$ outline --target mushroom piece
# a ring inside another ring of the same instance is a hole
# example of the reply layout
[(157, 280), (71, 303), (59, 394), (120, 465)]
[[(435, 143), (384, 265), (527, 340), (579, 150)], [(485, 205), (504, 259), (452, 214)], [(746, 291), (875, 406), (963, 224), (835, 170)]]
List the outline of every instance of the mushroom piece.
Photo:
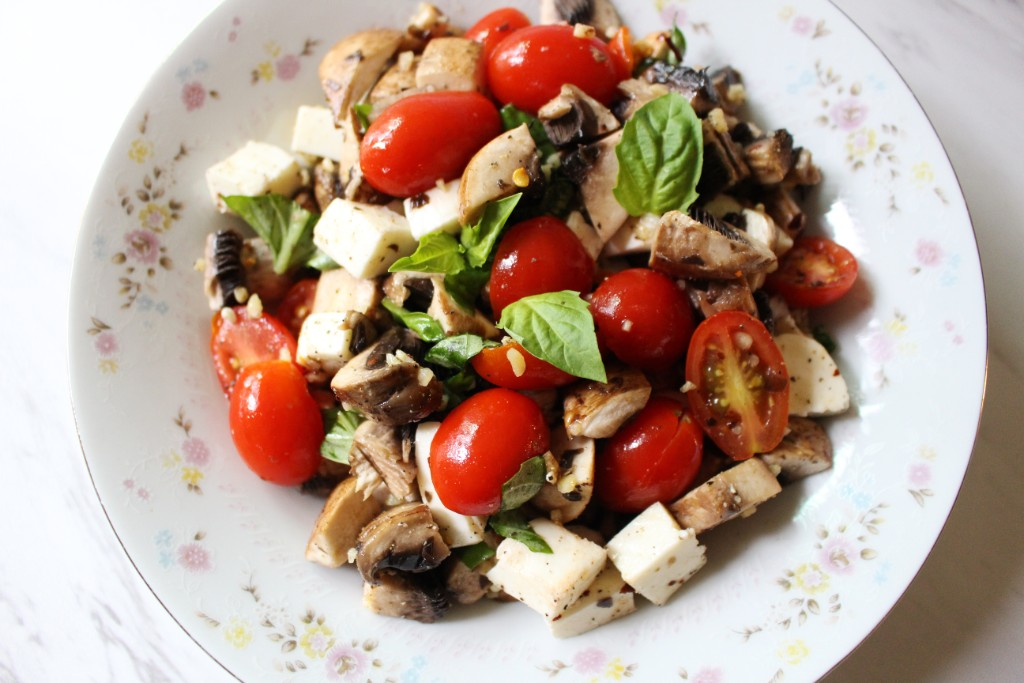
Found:
[(481, 43), (462, 37), (437, 37), (428, 42), (418, 62), (415, 73), (415, 86), (423, 90), (464, 91), (480, 91), (486, 79), (485, 70), (486, 63), (483, 59), (483, 48)]
[(653, 84), (644, 79), (632, 78), (621, 81), (617, 86), (619, 91), (624, 97), (614, 104), (614, 111), (619, 120), (626, 121), (640, 108), (645, 104), (669, 92), (668, 88), (662, 84)]
[(322, 87), (337, 124), (341, 125), (349, 114), (349, 106), (363, 97), (377, 80), (402, 43), (406, 34), (400, 31), (385, 29), (370, 29), (352, 34), (335, 44), (320, 62), (318, 74)]
[(525, 123), (516, 128), (506, 131), (483, 146), (469, 161), (463, 173), (459, 189), (459, 222), (464, 226), (478, 219), (486, 204), (512, 195), (542, 180), (539, 157), (535, 141)]
[(691, 490), (669, 507), (682, 529), (691, 529), (698, 535), (739, 515), (748, 515), (753, 513), (757, 506), (781, 492), (781, 486), (769, 467), (755, 456), (716, 475), (701, 485)]
[(709, 74), (706, 69), (697, 70), (683, 65), (672, 65), (662, 61), (656, 61), (642, 73), (644, 79), (653, 84), (660, 84), (666, 86), (670, 91), (678, 93), (687, 99), (699, 117), (703, 118), (707, 116), (710, 111), (721, 106), (717, 91)]
[(606, 438), (612, 436), (622, 424), (645, 406), (651, 394), (651, 385), (642, 372), (633, 367), (608, 368), (606, 383), (591, 380), (579, 382), (569, 387), (563, 402), (564, 412), (563, 419), (566, 433), (572, 438), (583, 436), (594, 438)]
[(794, 163), (793, 137), (786, 129), (780, 129), (768, 136), (755, 140), (744, 147), (744, 158), (751, 172), (753, 179), (758, 183), (764, 185), (775, 185), (781, 183), (789, 173)]
[(818, 185), (821, 181), (821, 171), (813, 161), (813, 157), (810, 151), (801, 147), (793, 151), (796, 158), (791, 169), (782, 182), (790, 187), (809, 186)]
[(740, 310), (756, 317), (758, 312), (757, 306), (750, 287), (746, 281), (742, 279), (728, 280), (693, 281), (688, 283), (686, 290), (692, 304), (699, 310), (705, 318), (710, 317), (716, 313), (728, 310)]
[(358, 489), (355, 477), (349, 477), (342, 481), (332, 492), (328, 498), (317, 520), (306, 547), (305, 556), (307, 560), (332, 568), (341, 566), (349, 560), (349, 553), (356, 548), (359, 536), (364, 526), (378, 516), (382, 509), (381, 503), (374, 497), (364, 497)]
[(376, 584), (364, 582), (363, 603), (366, 608), (375, 613), (385, 616), (404, 618), (424, 623), (434, 623), (446, 614), (450, 606), (449, 598), (438, 577), (431, 573), (413, 575), (387, 571), (381, 573)]
[(399, 53), (396, 61), (381, 77), (373, 87), (368, 96), (368, 101), (374, 106), (368, 117), (370, 121), (374, 120), (378, 114), (391, 104), (407, 96), (421, 91), (416, 86), (416, 70), (420, 59), (410, 51)]
[(537, 507), (548, 512), (552, 520), (563, 525), (580, 517), (592, 498), (595, 480), (595, 461), (596, 447), (593, 439), (581, 436), (570, 439), (563, 429), (553, 429), (552, 434), (551, 452), (558, 462), (558, 479), (553, 483), (546, 483), (531, 501)]
[(620, 129), (593, 143), (580, 147), (563, 158), (563, 168), (570, 179), (578, 185), (585, 208), (602, 246), (609, 241), (627, 220), (628, 214), (612, 193), (616, 185), (619, 166), (615, 152), (615, 148), (623, 136)]
[(725, 66), (714, 71), (711, 75), (712, 84), (717, 93), (719, 103), (727, 115), (735, 115), (740, 107), (746, 102), (746, 91), (741, 73), (730, 66)]
[(446, 336), (470, 333), (489, 339), (497, 339), (501, 333), (488, 318), (478, 310), (469, 312), (462, 308), (448, 292), (442, 275), (427, 275), (410, 271), (400, 271), (389, 276), (383, 286), (388, 299), (401, 306), (405, 306), (409, 297), (430, 301), (426, 304), (425, 313), (439, 322)]
[(242, 261), (243, 236), (235, 230), (226, 229), (217, 231), (208, 235), (204, 255), (204, 288), (208, 298), (211, 310), (215, 311), (225, 306), (234, 306), (240, 304), (235, 293), (246, 286), (246, 276)]
[(809, 418), (793, 416), (789, 418), (789, 430), (779, 445), (770, 452), (758, 456), (774, 471), (778, 471), (777, 477), (781, 483), (786, 484), (828, 469), (832, 467), (832, 443), (825, 429), (817, 422)]
[(760, 201), (764, 206), (764, 210), (772, 219), (778, 225), (791, 237), (795, 237), (804, 229), (806, 222), (806, 217), (803, 211), (792, 195), (790, 191), (781, 186), (777, 186), (770, 189), (759, 197)]
[(774, 253), (765, 246), (748, 238), (745, 234), (702, 210), (693, 210), (693, 217), (678, 211), (671, 211), (663, 215), (654, 237), (649, 264), (651, 268), (678, 277), (704, 279), (731, 279), (774, 271), (777, 266), (777, 259)]
[(371, 346), (353, 358), (340, 369), (331, 381), (331, 387), (335, 395), (344, 405), (354, 407), (369, 418), (386, 425), (401, 425), (422, 420), (442, 406), (444, 398), (443, 387), (431, 370), (421, 367), (413, 358), (422, 352), (423, 344), (411, 331), (404, 328), (393, 328), (386, 332)]
[(387, 426), (367, 419), (357, 427), (353, 434), (350, 456), (354, 469), (357, 461), (365, 460), (375, 469), (392, 495), (399, 500), (410, 500), (415, 496), (417, 468), (403, 445), (402, 439), (398, 428)]
[(356, 566), (367, 583), (376, 584), (380, 581), (382, 572), (389, 569), (401, 572), (417, 573), (426, 572), (439, 566), (450, 554), (449, 548), (443, 540), (426, 504), (419, 502), (402, 504), (384, 511), (363, 527), (359, 534), (356, 546)]
[(620, 127), (619, 121), (609, 109), (572, 84), (564, 84), (559, 95), (538, 109), (538, 117), (542, 122), (548, 138), (554, 145), (559, 146), (571, 143), (588, 142), (614, 131)]
[(728, 131), (719, 130), (710, 120), (706, 119), (702, 122), (703, 144), (703, 163), (701, 175), (698, 181), (697, 190), (701, 196), (712, 197), (728, 191), (750, 177), (750, 169), (745, 160), (743, 150), (733, 139)]
[(486, 596), (490, 583), (489, 579), (477, 568), (470, 569), (462, 560), (453, 557), (446, 561), (442, 569), (445, 575), (445, 587), (452, 601), (465, 605), (474, 604)]
[(622, 27), (622, 22), (614, 6), (610, 0), (541, 0), (539, 15), (541, 24), (551, 24), (564, 22), (570, 25), (583, 24), (594, 27), (599, 34), (607, 38), (612, 36)]

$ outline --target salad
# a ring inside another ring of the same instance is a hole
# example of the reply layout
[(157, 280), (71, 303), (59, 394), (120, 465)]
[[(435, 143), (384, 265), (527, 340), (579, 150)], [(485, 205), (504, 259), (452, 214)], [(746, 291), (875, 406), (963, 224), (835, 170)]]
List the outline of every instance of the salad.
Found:
[(816, 418), (847, 410), (850, 395), (822, 330), (814, 328), (807, 311), (831, 304), (851, 289), (858, 263), (845, 248), (814, 232), (799, 199), (821, 179), (812, 157), (787, 130), (764, 131), (746, 116), (742, 73), (729, 66), (705, 68), (687, 64), (685, 35), (677, 28), (635, 38), (608, 1), (543, 3), (537, 24), (516, 9), (498, 8), (464, 31), (435, 6), (423, 2), (404, 29), (375, 28), (344, 37), (327, 52), (318, 69), (325, 100), (298, 108), (290, 150), (253, 140), (206, 172), (216, 209), (237, 217), (237, 227), (210, 233), (200, 267), (212, 311), (211, 356), (229, 406), (231, 434), (241, 457), (259, 478), (326, 498), (304, 550), (307, 559), (333, 569), (352, 564), (364, 580), (362, 603), (375, 613), (433, 623), (455, 606), (486, 599), (517, 600), (538, 612), (558, 638), (576, 635), (635, 611), (642, 600), (663, 605), (707, 562), (704, 534), (731, 519), (747, 517), (790, 482), (830, 468), (832, 444)]

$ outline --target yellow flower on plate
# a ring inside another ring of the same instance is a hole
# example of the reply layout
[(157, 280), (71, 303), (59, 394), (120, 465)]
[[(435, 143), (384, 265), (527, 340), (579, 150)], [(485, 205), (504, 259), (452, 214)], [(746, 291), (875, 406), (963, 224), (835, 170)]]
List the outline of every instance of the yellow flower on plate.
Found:
[(181, 455), (175, 451), (171, 451), (162, 457), (162, 464), (165, 469), (173, 469), (177, 467), (177, 465), (181, 463), (182, 459)]
[(113, 359), (103, 359), (99, 361), (98, 368), (105, 374), (116, 374), (119, 368), (117, 361)]
[(782, 643), (776, 653), (778, 657), (787, 663), (793, 665), (798, 664), (808, 656), (810, 652), (808, 647), (801, 639), (786, 641)]
[(268, 61), (258, 63), (255, 72), (259, 79), (269, 81), (273, 79), (274, 75), (274, 68), (272, 62)]
[(171, 225), (171, 216), (169, 210), (165, 206), (150, 202), (139, 212), (139, 221), (143, 228), (159, 233), (168, 229)]
[(229, 624), (225, 625), (223, 629), (225, 640), (237, 649), (244, 649), (253, 641), (253, 632), (248, 622), (237, 618), (233, 617)]
[(823, 592), (829, 588), (829, 575), (823, 571), (817, 563), (806, 563), (797, 568), (794, 574), (794, 580), (797, 586), (801, 588), (804, 592), (810, 595), (815, 595)]
[(921, 187), (931, 184), (934, 181), (935, 177), (933, 169), (930, 163), (926, 162), (919, 162), (912, 167), (912, 176), (916, 184)]
[(613, 680), (618, 681), (623, 679), (626, 669), (620, 658), (615, 658), (607, 664), (604, 674), (606, 680)]
[(877, 136), (875, 130), (868, 128), (863, 128), (852, 132), (847, 137), (846, 146), (849, 157), (853, 159), (862, 159), (866, 157), (877, 149)]
[(325, 625), (314, 623), (308, 625), (305, 632), (300, 639), (299, 643), (307, 657), (319, 659), (324, 657), (334, 644), (333, 631)]
[(197, 468), (193, 467), (184, 467), (182, 470), (182, 480), (189, 485), (194, 486), (198, 486), (199, 483), (204, 477), (203, 473)]
[(281, 46), (275, 41), (270, 41), (264, 45), (264, 51), (272, 57), (276, 58), (281, 55), (282, 50)]
[(153, 155), (153, 148), (151, 143), (141, 139), (136, 139), (131, 144), (128, 153), (129, 158), (137, 163), (142, 164)]
[(790, 20), (795, 14), (795, 8), (790, 5), (786, 5), (780, 10), (779, 14), (779, 18), (784, 21)]

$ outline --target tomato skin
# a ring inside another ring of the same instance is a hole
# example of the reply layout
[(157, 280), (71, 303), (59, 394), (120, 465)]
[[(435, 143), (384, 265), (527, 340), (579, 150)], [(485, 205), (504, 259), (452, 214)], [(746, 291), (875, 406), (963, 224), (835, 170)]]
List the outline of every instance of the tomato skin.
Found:
[(539, 407), (532, 399), (508, 389), (494, 388), (475, 394), (456, 407), (442, 422), (432, 442), (428, 461), (436, 492), (445, 506), (458, 513), (466, 515), (488, 515), (499, 511), (502, 485), (515, 475), (524, 461), (549, 450), (550, 433)]
[(695, 330), (687, 353), (686, 380), (696, 386), (686, 393), (691, 409), (704, 431), (720, 449), (735, 460), (743, 460), (774, 449), (783, 438), (788, 422), (789, 396), (789, 376), (780, 350), (763, 324), (756, 318), (742, 311), (722, 311), (704, 320)]
[(297, 338), (301, 330), (302, 323), (312, 310), (318, 281), (314, 278), (307, 278), (295, 282), (287, 292), (275, 311), (275, 317)]
[(516, 224), (507, 230), (498, 244), (491, 270), (490, 299), (495, 318), (499, 317), (505, 306), (525, 296), (567, 290), (583, 293), (589, 292), (593, 281), (595, 264), (571, 229), (560, 219), (549, 216), (542, 216)]
[[(515, 340), (499, 347), (486, 348), (472, 358), (470, 362), (473, 368), (483, 379), (497, 386), (515, 390), (533, 390), (555, 388), (576, 381), (576, 377), (531, 354)], [(524, 362), (524, 370), (520, 376), (516, 376), (508, 355), (512, 349), (521, 354)]]
[(441, 91), (412, 95), (399, 100), (388, 107), (371, 123), (362, 141), (360, 149), (360, 165), (365, 178), (378, 191), (397, 197), (411, 197), (433, 187), (439, 179), (449, 181), (459, 177), (470, 159), (484, 145), (502, 132), (500, 115), (491, 100), (476, 92)]
[(294, 358), (296, 354), (296, 338), (278, 319), (265, 312), (257, 318), (250, 318), (246, 306), (236, 306), (231, 309), (235, 315), (226, 317), (220, 310), (212, 318), (211, 355), (218, 378), (226, 395), (230, 392), (241, 370), (253, 363), (285, 357)]
[(685, 292), (679, 288), (673, 279), (662, 273), (646, 268), (633, 268), (610, 275), (595, 290), (591, 298), (591, 308), (599, 338), (608, 349), (623, 361), (637, 368), (648, 370), (664, 370), (678, 362), (686, 352), (694, 327), (693, 312)]
[(655, 502), (669, 503), (678, 498), (694, 481), (703, 459), (703, 432), (680, 402), (663, 396), (653, 396), (645, 407), (625, 424), (603, 446), (596, 462), (595, 491), (602, 504), (612, 510), (627, 513), (639, 513)]
[(616, 33), (614, 37), (609, 41), (608, 47), (612, 57), (619, 71), (619, 81), (631, 78), (635, 66), (636, 60), (635, 54), (633, 49), (631, 33), (627, 27), (623, 26)]
[(797, 308), (812, 308), (828, 305), (843, 297), (852, 287), (858, 276), (858, 264), (856, 258), (846, 249), (832, 240), (821, 237), (801, 237), (795, 241), (794, 245), (783, 257), (777, 270), (768, 276), (765, 285), (766, 289), (783, 297), (789, 306)]
[(620, 76), (619, 67), (612, 57), (607, 45), (597, 38), (579, 38), (574, 35), (574, 27), (562, 24), (529, 26), (512, 33), (496, 46), (487, 64), (488, 81), (493, 95), (503, 104), (512, 104), (534, 116), (540, 107), (558, 95), (563, 84), (572, 83), (603, 104), (609, 104), (615, 97)]
[(483, 44), (483, 59), (487, 61), (497, 45), (510, 34), (520, 29), (531, 25), (531, 21), (523, 12), (511, 7), (504, 7), (493, 11), (483, 17), (467, 30), (463, 37)]
[(272, 483), (287, 486), (302, 484), (316, 473), (321, 459), (320, 446), (325, 434), (320, 411), (309, 391), (302, 373), (293, 362), (285, 360), (271, 360), (255, 363), (243, 369), (231, 393), (230, 406), (230, 430), (237, 450), (250, 469), (263, 479)]

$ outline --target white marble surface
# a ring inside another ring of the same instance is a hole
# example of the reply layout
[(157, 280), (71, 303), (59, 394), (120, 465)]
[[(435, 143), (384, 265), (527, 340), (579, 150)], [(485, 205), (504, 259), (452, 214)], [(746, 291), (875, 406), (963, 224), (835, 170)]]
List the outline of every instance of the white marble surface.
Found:
[[(60, 2), (20, 3), (6, 7), (0, 27), (0, 59), (4, 72), (0, 96), (0, 121), (10, 134), (0, 164), (0, 236), (6, 261), (0, 279), (7, 314), (0, 354), (7, 359), (0, 374), (0, 428), (7, 445), (0, 457), (0, 681), (219, 681), (232, 679), (187, 637), (151, 594), (123, 554), (94, 493), (77, 442), (66, 379), (67, 297), (77, 225), (95, 176), (125, 113), (155, 67), (214, 5), (214, 0)], [(927, 110), (957, 169), (974, 220), (987, 281), (991, 345), (988, 395), (976, 449), (959, 499), (930, 559), (886, 621), (827, 678), (832, 683), (869, 680), (996, 681), (1019, 679), (1024, 663), (1024, 498), (1015, 490), (1024, 480), (1021, 446), (1024, 441), (1024, 304), (1017, 267), (1024, 259), (1019, 217), (1024, 210), (1024, 197), (1018, 188), (1024, 139), (1018, 113), (1023, 111), (1024, 6), (1017, 0), (836, 0), (893, 61)]]

